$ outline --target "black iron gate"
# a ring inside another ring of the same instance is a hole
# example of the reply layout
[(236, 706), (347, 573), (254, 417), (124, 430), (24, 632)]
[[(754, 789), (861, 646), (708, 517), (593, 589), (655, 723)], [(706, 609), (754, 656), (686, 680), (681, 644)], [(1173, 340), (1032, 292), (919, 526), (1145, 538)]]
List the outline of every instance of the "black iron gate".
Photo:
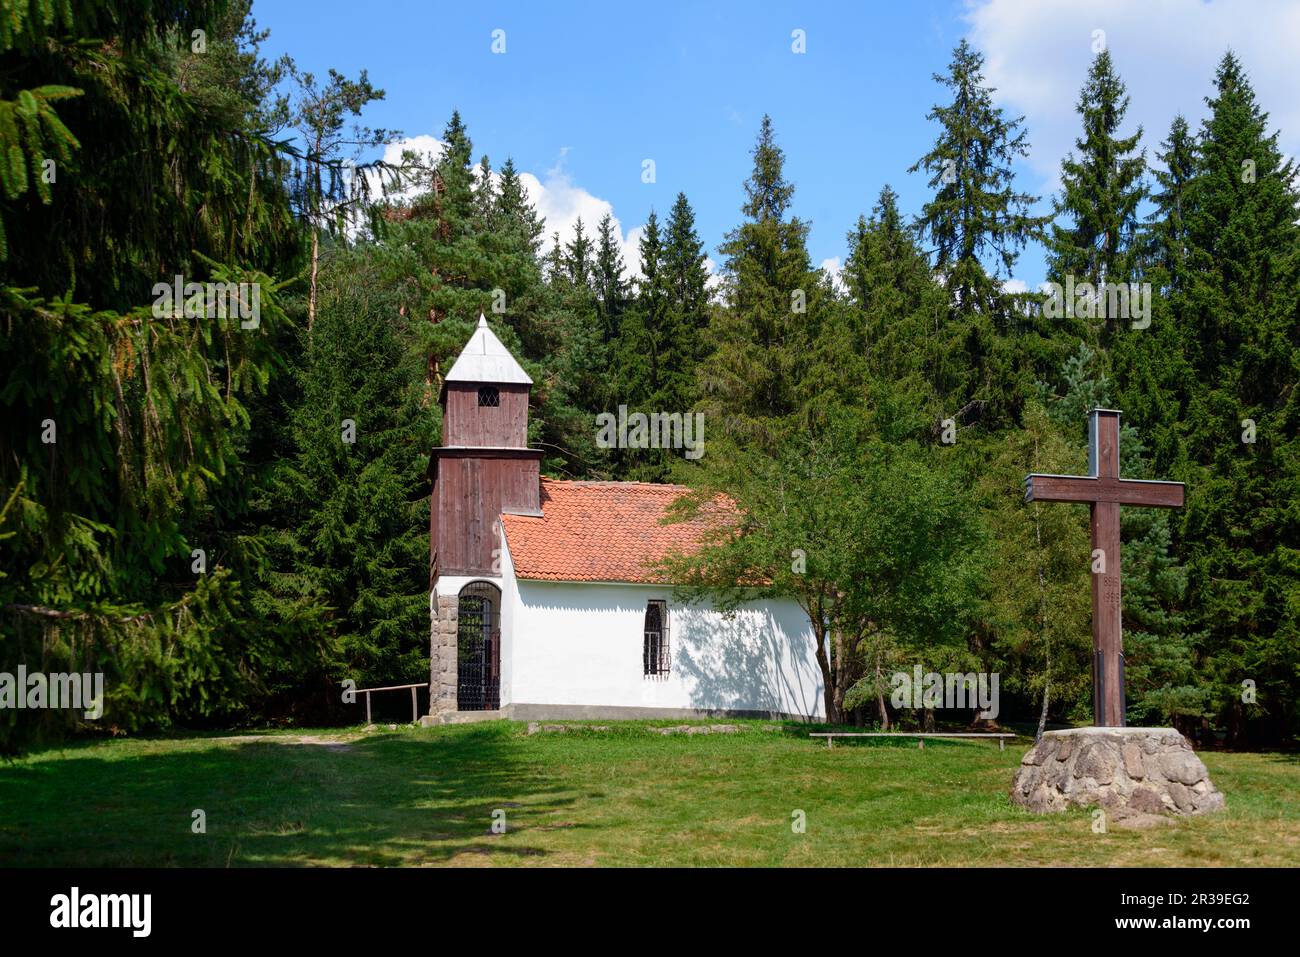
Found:
[(495, 710), (499, 708), (500, 621), (499, 616), (500, 590), (488, 582), (473, 582), (463, 588), (458, 595), (458, 710)]

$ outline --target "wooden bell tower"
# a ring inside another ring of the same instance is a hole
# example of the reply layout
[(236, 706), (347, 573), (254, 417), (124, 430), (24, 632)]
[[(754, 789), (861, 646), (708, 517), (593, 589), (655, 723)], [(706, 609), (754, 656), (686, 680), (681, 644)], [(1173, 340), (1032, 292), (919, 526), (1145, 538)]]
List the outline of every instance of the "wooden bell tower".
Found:
[(500, 516), (503, 511), (539, 514), (541, 450), (527, 448), (528, 404), (531, 380), (481, 316), (476, 330), (445, 378), (441, 396), (444, 412), (441, 446), (432, 450), (429, 472), (432, 487), (430, 509), (430, 720), (451, 712), (495, 710), (500, 707), (502, 566)]
[(527, 447), (528, 401), (532, 381), (490, 328), (481, 314), (477, 329), (446, 376), (442, 392), (443, 414), (442, 446), (433, 450), (429, 470), (432, 487), (430, 518), (430, 586), (433, 590), (441, 576), (501, 577), (498, 519), (502, 511), (538, 512), (540, 491), (539, 470), (542, 451)]

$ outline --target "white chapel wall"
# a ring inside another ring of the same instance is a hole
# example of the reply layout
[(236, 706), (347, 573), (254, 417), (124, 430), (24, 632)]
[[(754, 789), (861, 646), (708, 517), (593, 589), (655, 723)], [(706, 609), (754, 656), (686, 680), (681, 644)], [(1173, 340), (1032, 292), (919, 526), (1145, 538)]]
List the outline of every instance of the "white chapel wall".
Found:
[[(673, 710), (726, 710), (824, 716), (821, 674), (816, 662), (811, 626), (802, 610), (791, 601), (767, 601), (743, 607), (730, 619), (709, 605), (687, 605), (674, 600), (671, 587), (615, 583), (574, 583), (516, 580), (512, 563), (505, 572), (502, 656), (502, 704), (575, 706)], [(647, 600), (664, 599), (670, 608), (671, 669), (667, 678), (643, 675), (643, 626)]]

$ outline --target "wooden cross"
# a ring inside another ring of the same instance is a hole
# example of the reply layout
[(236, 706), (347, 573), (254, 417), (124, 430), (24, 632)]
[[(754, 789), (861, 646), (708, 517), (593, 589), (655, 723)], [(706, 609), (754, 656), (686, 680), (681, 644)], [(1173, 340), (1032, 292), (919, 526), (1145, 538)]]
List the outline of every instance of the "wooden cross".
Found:
[(1183, 482), (1127, 480), (1119, 478), (1119, 410), (1094, 409), (1089, 412), (1089, 475), (1085, 477), (1031, 474), (1025, 478), (1025, 501), (1086, 502), (1090, 505), (1093, 555), (1092, 598), (1094, 724), (1101, 727), (1124, 727), (1125, 708), (1121, 602), (1120, 505), (1180, 507), (1185, 503)]

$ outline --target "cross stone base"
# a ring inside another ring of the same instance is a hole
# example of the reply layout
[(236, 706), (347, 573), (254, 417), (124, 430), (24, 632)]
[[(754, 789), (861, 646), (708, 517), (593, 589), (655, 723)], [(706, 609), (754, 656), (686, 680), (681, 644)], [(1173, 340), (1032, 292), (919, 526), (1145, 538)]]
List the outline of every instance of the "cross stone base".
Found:
[(1183, 736), (1174, 729), (1089, 727), (1046, 732), (1023, 759), (1011, 787), (1011, 801), (1039, 813), (1063, 811), (1071, 807), (1097, 806), (1122, 814), (1198, 814), (1224, 809), (1226, 800), (1210, 780), (1206, 768)]

